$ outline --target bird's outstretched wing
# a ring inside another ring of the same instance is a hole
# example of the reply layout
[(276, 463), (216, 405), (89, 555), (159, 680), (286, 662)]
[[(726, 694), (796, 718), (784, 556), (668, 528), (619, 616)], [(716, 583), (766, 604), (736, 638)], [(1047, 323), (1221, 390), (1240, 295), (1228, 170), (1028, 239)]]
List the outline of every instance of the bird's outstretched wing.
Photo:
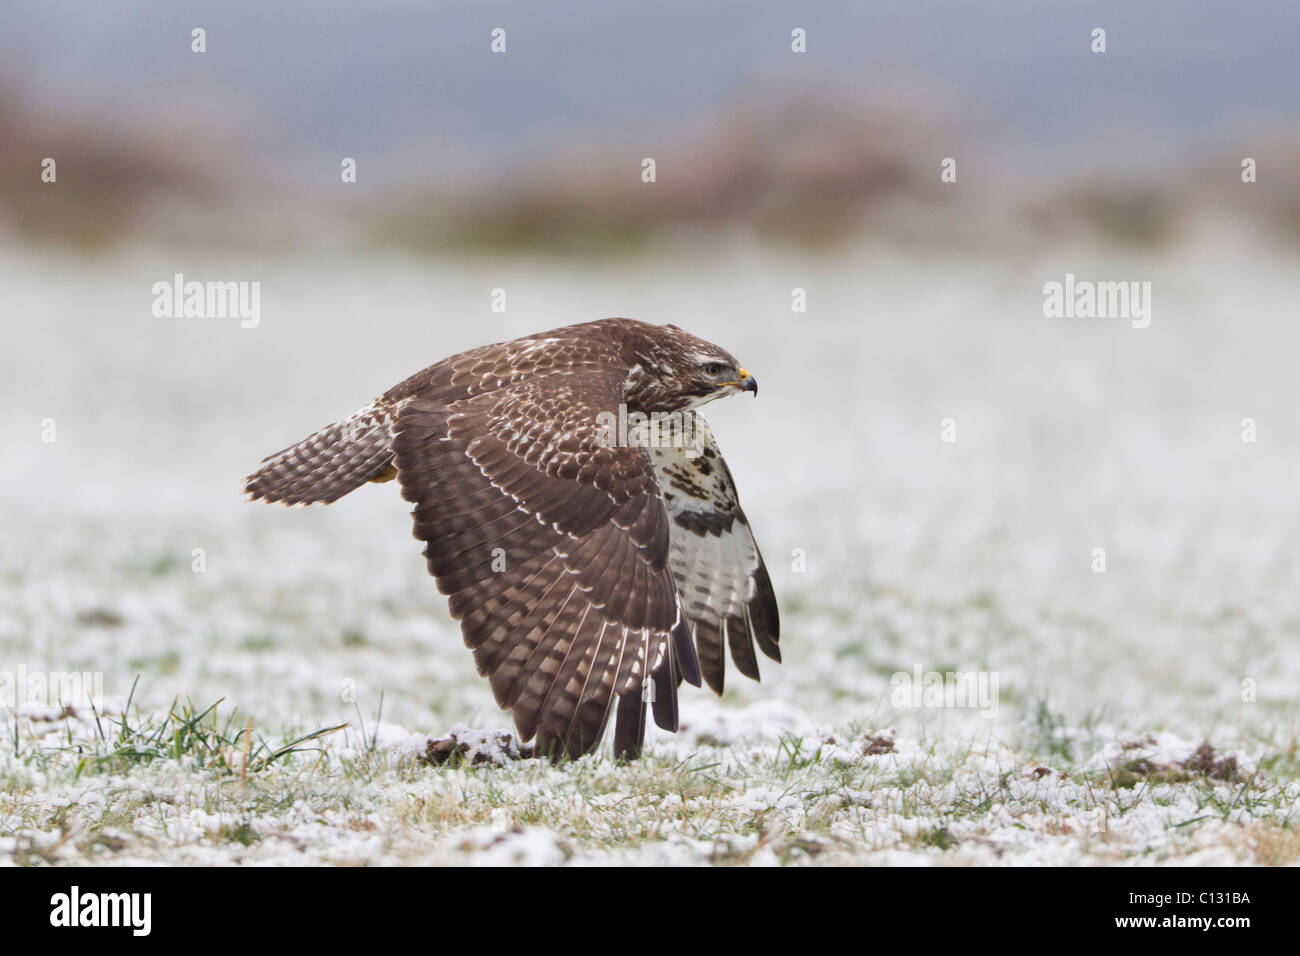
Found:
[(649, 449), (663, 497), (674, 525), (671, 538), (670, 566), (691, 624), (703, 678), (718, 695), (724, 688), (725, 660), (724, 643), (729, 646), (734, 664), (743, 675), (759, 680), (755, 642), (768, 658), (780, 662), (778, 608), (768, 573), (739, 501), (732, 477), (703, 418), (695, 413), (689, 441), (676, 446), (658, 441)]
[[(614, 445), (600, 431), (598, 413), (619, 408), (625, 372), (573, 364), (453, 398), (452, 372), (398, 404), (393, 452), (403, 496), (414, 504), (414, 534), (426, 542), (427, 566), (449, 601), (482, 675), (488, 676), (499, 705), (511, 710), (522, 740), (536, 735), (540, 752), (575, 757), (593, 750), (602, 737), (616, 695), (619, 699), (615, 746), (621, 756), (634, 756), (642, 740), (647, 700), (653, 698), (656, 723), (670, 731), (677, 728), (676, 691), (681, 676), (700, 682), (684, 608), (669, 566), (670, 520), (646, 449)], [(654, 694), (643, 694), (647, 675), (654, 676)]]

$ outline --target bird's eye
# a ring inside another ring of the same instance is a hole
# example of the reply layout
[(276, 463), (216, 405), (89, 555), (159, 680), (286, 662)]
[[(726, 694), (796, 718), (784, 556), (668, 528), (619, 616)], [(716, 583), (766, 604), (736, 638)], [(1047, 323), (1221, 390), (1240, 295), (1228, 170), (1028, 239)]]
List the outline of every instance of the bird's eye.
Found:
[(714, 362), (704, 363), (702, 367), (705, 373), (710, 376), (717, 376), (723, 371), (723, 367), (720, 363)]

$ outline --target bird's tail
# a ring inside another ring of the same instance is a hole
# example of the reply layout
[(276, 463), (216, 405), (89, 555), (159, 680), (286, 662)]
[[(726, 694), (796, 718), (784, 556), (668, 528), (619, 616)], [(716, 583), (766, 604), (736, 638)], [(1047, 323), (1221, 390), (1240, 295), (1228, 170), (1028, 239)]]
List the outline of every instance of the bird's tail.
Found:
[(290, 505), (333, 502), (367, 482), (388, 480), (396, 476), (391, 447), (393, 436), (393, 416), (390, 408), (377, 403), (366, 407), (343, 421), (329, 425), (295, 444), (264, 459), (260, 469), (246, 479), (244, 491), (253, 499)]

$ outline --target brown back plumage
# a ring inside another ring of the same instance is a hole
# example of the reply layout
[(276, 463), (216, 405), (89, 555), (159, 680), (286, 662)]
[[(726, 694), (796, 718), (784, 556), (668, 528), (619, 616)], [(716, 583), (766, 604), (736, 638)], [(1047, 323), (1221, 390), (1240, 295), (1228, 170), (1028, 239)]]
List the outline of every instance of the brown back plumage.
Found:
[(464, 352), (417, 373), (356, 414), (269, 458), (245, 486), (253, 498), (290, 504), (333, 501), (366, 482), (398, 477), (429, 566), (500, 705), (512, 711), (521, 739), (536, 737), (541, 752), (576, 757), (597, 747), (617, 699), (616, 753), (625, 758), (640, 752), (648, 704), (661, 728), (678, 729), (677, 689), (682, 678), (699, 685), (701, 659), (710, 685), (721, 693), (724, 638), (741, 673), (758, 678), (752, 643), (777, 660), (777, 609), (765, 568), (710, 433), (699, 456), (611, 441), (600, 425), (601, 415), (686, 410), (724, 393), (726, 386), (755, 390), (728, 352), (674, 328), (611, 318)]

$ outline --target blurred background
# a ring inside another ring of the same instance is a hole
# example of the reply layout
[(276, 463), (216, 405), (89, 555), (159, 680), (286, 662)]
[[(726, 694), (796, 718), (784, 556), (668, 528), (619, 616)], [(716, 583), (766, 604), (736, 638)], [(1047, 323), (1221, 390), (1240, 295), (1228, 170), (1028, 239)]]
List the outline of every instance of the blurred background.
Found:
[[(670, 0), (651, 9), (584, 3), (487, 2), (465, 9), (389, 0), (364, 11), (342, 2), (122, 3), (91, 5), (57, 1), (15, 9), (0, 40), (4, 226), (19, 239), (96, 246), (130, 240), (335, 243), (426, 249), (519, 248), (623, 251), (657, 237), (738, 230), (767, 239), (820, 244), (865, 237), (1037, 241), (1086, 229), (1109, 239), (1170, 240), (1207, 215), (1227, 213), (1286, 238), (1296, 233), (1296, 17), (1286, 0), (1246, 4), (1101, 2), (1073, 10), (1021, 0), (988, 3), (876, 4), (737, 2)], [(1268, 159), (1256, 187), (1243, 194), (1228, 175), (1246, 150)], [(59, 190), (43, 190), (29, 169), (35, 155), (60, 154)], [(626, 174), (650, 154), (664, 171), (653, 190)], [(959, 159), (961, 189), (942, 189), (935, 168), (945, 155)], [(340, 189), (341, 158), (358, 160), (357, 183)], [(1107, 51), (1092, 53), (1091, 30), (1107, 29)], [(506, 30), (506, 53), (491, 53), (491, 30)], [(207, 30), (207, 52), (191, 52), (194, 27)], [(805, 30), (807, 53), (791, 52), (793, 28)]]
[[(0, 35), (0, 425), (4, 456), (0, 665), (105, 671), (105, 692), (122, 700), (137, 673), (145, 701), (228, 699), (272, 722), (353, 716), (339, 689), (353, 681), (363, 711), (425, 732), (459, 721), (504, 726), (424, 566), (394, 486), (371, 486), (328, 509), (283, 511), (241, 501), (241, 480), (262, 457), (349, 413), (413, 371), (463, 348), (612, 314), (677, 324), (728, 347), (763, 381), (762, 398), (709, 408), (782, 598), (786, 665), (768, 667), (762, 689), (732, 679), (725, 708), (780, 707), (815, 719), (981, 733), (990, 725), (971, 711), (907, 712), (889, 704), (895, 671), (976, 669), (1000, 674), (1000, 730), (1033, 735), (1056, 720), (1244, 734), (1291, 721), (1300, 666), (1296, 488), (1300, 425), (1295, 369), (1300, 216), (1300, 76), (1294, 3), (743, 3), (555, 3), (131, 2), (51, 2), (11, 7)], [(1066, 277), (1153, 283), (1150, 328), (1115, 319), (1045, 318), (1042, 286)], [(261, 322), (155, 316), (152, 287), (179, 272), (188, 280), (260, 282)], [(694, 699), (683, 717), (724, 719)], [(56, 159), (57, 181), (42, 182), (44, 158)]]

